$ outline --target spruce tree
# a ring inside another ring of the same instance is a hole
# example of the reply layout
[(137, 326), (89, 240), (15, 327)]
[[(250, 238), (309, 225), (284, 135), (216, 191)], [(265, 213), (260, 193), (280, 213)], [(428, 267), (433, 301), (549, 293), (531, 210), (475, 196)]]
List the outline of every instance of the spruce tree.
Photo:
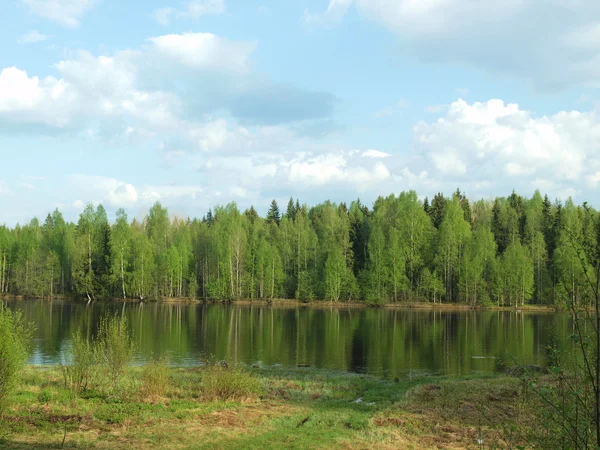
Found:
[(287, 206), (286, 217), (290, 220), (294, 220), (296, 216), (296, 208), (292, 197), (291, 196)]
[(446, 204), (446, 200), (442, 193), (438, 193), (433, 198), (429, 214), (434, 225), (437, 229), (440, 226), (444, 217)]
[(280, 224), (280, 217), (281, 219), (279, 208), (277, 203), (275, 199), (274, 198), (271, 203), (267, 216), (267, 222), (270, 223), (274, 223), (278, 225)]
[(430, 214), (430, 210), (431, 208), (429, 202), (428, 197), (425, 197), (423, 205), (424, 210), (428, 215)]
[(252, 206), (244, 212), (245, 216), (247, 217), (251, 224), (254, 224), (255, 222), (258, 218), (259, 217), (257, 212), (253, 206)]

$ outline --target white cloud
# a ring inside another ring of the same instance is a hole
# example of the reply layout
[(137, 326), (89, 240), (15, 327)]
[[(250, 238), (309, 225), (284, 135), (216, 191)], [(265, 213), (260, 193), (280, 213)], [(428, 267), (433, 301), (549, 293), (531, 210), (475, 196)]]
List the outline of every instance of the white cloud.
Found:
[(27, 6), (30, 10), (33, 13), (67, 27), (75, 27), (80, 24), (80, 20), (97, 2), (97, 0), (19, 0), (22, 4)]
[(437, 169), (444, 174), (455, 175), (464, 175), (467, 171), (467, 167), (457, 154), (455, 151), (443, 151), (441, 152), (431, 152), (429, 156)]
[[(296, 122), (308, 119), (321, 119), (332, 114), (335, 97), (327, 93), (309, 92), (269, 82), (252, 69), (250, 60), (256, 45), (252, 42), (228, 40), (210, 33), (186, 33), (152, 37), (139, 50), (123, 50), (110, 55), (93, 55), (86, 51), (76, 51), (54, 65), (55, 75), (41, 78), (16, 67), (0, 68), (0, 124), (8, 124), (7, 131), (49, 134), (59, 132), (78, 133), (89, 140), (126, 141), (133, 146), (157, 137), (168, 144), (173, 140), (182, 140), (206, 151), (212, 151), (241, 141), (232, 138), (232, 133), (243, 136), (244, 128), (235, 126), (236, 119), (254, 124)], [(213, 113), (228, 116), (227, 123), (213, 117)], [(170, 145), (168, 151), (183, 150)], [(186, 137), (181, 138), (181, 130), (185, 130)]]
[(163, 26), (167, 26), (174, 20), (180, 20), (184, 19), (191, 20), (197, 20), (203, 16), (210, 15), (215, 15), (222, 14), (225, 10), (224, 0), (191, 0), (193, 1), (188, 1), (182, 9), (177, 9), (170, 7), (156, 9), (153, 14), (156, 21)]
[(563, 111), (550, 116), (537, 117), (513, 104), (505, 104), (502, 100), (468, 103), (463, 100), (457, 100), (450, 105), (444, 116), (432, 122), (420, 122), (414, 128), (414, 147), (423, 158), (422, 167), (432, 164), (441, 176), (460, 184), (478, 179), (492, 181), (494, 186), (503, 185), (515, 187), (523, 186), (529, 179), (538, 179), (541, 188), (546, 185), (540, 180), (556, 180), (550, 187), (555, 192), (565, 193), (567, 184), (577, 192), (582, 191), (584, 181), (594, 187), (599, 180), (597, 171), (600, 167), (600, 156), (596, 150), (600, 145), (600, 119), (594, 112)]
[(391, 155), (387, 153), (373, 149), (369, 149), (362, 153), (362, 156), (370, 158), (383, 158), (390, 157)]
[(48, 36), (45, 35), (36, 30), (31, 30), (20, 37), (18, 41), (20, 43), (36, 43), (44, 41), (48, 39)]
[(232, 41), (210, 33), (190, 33), (173, 34), (150, 38), (156, 49), (161, 55), (174, 60), (186, 66), (198, 69), (243, 73), (249, 71), (249, 60), (256, 47), (255, 43), (239, 41)]
[(344, 183), (364, 187), (383, 181), (389, 178), (391, 174), (385, 165), (381, 162), (377, 162), (369, 169), (365, 168), (364, 165), (351, 165), (351, 154), (338, 153), (315, 156), (302, 156), (288, 162), (286, 170), (289, 182), (299, 185), (306, 185), (321, 186), (330, 183)]
[(116, 188), (110, 191), (106, 196), (106, 200), (109, 205), (116, 207), (129, 207), (135, 205), (138, 199), (137, 189), (132, 184), (121, 184)]
[(171, 200), (183, 198), (187, 198), (195, 201), (203, 192), (204, 188), (200, 186), (191, 186), (187, 185), (179, 186), (175, 185), (173, 186), (147, 186), (143, 188), (140, 198), (145, 204), (148, 204), (155, 201), (166, 200)]

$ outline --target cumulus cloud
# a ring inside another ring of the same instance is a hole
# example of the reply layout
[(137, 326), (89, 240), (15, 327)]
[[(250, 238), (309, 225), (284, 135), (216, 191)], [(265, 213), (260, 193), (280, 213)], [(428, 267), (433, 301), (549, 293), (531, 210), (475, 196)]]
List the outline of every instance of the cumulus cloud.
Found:
[(465, 6), (465, 0), (429, 0), (425, 1), (403, 0), (330, 0), (326, 12), (319, 14), (305, 12), (305, 21), (330, 20), (340, 21), (353, 3), (361, 15), (385, 27), (407, 44), (407, 48), (417, 57), (429, 61), (464, 63), (496, 73), (504, 73), (527, 79), (539, 89), (548, 90), (561, 89), (576, 85), (586, 85), (597, 86), (600, 73), (600, 3), (589, 1), (538, 0), (472, 1)]
[(153, 14), (156, 21), (163, 26), (167, 26), (174, 20), (180, 20), (184, 19), (191, 20), (197, 20), (203, 16), (210, 15), (215, 15), (222, 14), (225, 10), (224, 0), (193, 0), (187, 2), (181, 9), (177, 9), (170, 7), (156, 9)]
[[(243, 41), (232, 41), (210, 33), (184, 33), (153, 37), (141, 48), (97, 56), (85, 51), (76, 52), (54, 65), (56, 76), (39, 77), (16, 67), (8, 67), (0, 70), (0, 125), (9, 124), (5, 129), (13, 132), (42, 133), (65, 131), (82, 133), (91, 138), (126, 139), (131, 143), (140, 142), (165, 133), (179, 134), (182, 129), (206, 132), (201, 144), (201, 148), (218, 147), (225, 133), (222, 122), (215, 121), (210, 127), (205, 126), (214, 113), (233, 116), (233, 120), (243, 121), (256, 126), (326, 117), (332, 115), (335, 98), (329, 94), (309, 92), (270, 82), (255, 73), (250, 64), (256, 43)], [(196, 135), (196, 143), (202, 140)]]
[(48, 39), (48, 36), (45, 35), (36, 30), (31, 30), (20, 37), (18, 40), (19, 43), (25, 43), (23, 44), (32, 43), (36, 43), (44, 41)]
[(81, 18), (97, 3), (97, 0), (19, 0), (21, 4), (27, 6), (31, 12), (61, 25), (69, 27), (77, 27), (80, 23)]
[(424, 159), (423, 166), (434, 167), (438, 173), (460, 183), (477, 178), (494, 182), (495, 186), (504, 185), (516, 187), (526, 185), (533, 178), (540, 189), (546, 188), (564, 194), (566, 185), (574, 186), (572, 193), (581, 192), (585, 187), (584, 181), (591, 186), (597, 183), (600, 158), (596, 150), (600, 144), (600, 118), (593, 112), (563, 111), (550, 116), (536, 117), (516, 104), (506, 104), (502, 100), (495, 99), (485, 102), (468, 103), (463, 100), (457, 100), (450, 105), (444, 116), (433, 122), (419, 122), (414, 128), (414, 148)]
[(382, 181), (390, 177), (390, 172), (383, 163), (378, 162), (370, 169), (360, 166), (350, 166), (346, 155), (340, 154), (326, 154), (308, 158), (300, 158), (293, 160), (288, 163), (287, 172), (289, 181), (294, 184), (314, 185), (319, 186), (333, 182), (338, 183), (345, 183), (364, 186)]

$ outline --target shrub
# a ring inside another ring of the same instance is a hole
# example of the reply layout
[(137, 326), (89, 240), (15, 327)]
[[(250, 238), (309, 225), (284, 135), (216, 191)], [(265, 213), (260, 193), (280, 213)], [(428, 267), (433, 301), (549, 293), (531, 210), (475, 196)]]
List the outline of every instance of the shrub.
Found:
[(153, 359), (151, 362), (144, 366), (141, 376), (139, 392), (143, 398), (158, 397), (163, 397), (169, 380), (169, 372), (168, 361), (163, 358), (161, 359)]
[(50, 391), (46, 389), (44, 389), (39, 393), (37, 398), (39, 403), (44, 403), (46, 404), (50, 402), (52, 398), (52, 395)]
[(226, 400), (241, 401), (251, 399), (257, 397), (260, 393), (260, 381), (241, 367), (230, 367), (226, 364), (216, 363), (210, 363), (202, 370), (201, 383), (201, 389), (202, 397), (207, 400)]
[(107, 368), (110, 379), (115, 388), (124, 372), (127, 365), (132, 362), (134, 353), (134, 345), (132, 341), (126, 318), (124, 316), (120, 317), (116, 314), (113, 316), (104, 316), (100, 322), (97, 341), (95, 344), (95, 355), (98, 362), (102, 364)]
[(13, 312), (6, 307), (0, 301), (0, 415), (8, 403), (8, 398), (16, 386), (19, 374), (26, 362), (30, 348), (31, 335), (33, 328), (32, 324), (27, 324), (23, 318), (20, 312)]
[(70, 365), (61, 365), (62, 370), (65, 382), (65, 387), (72, 389), (78, 392), (88, 389), (97, 372), (97, 362), (93, 342), (83, 337), (78, 330), (72, 337), (72, 352)]

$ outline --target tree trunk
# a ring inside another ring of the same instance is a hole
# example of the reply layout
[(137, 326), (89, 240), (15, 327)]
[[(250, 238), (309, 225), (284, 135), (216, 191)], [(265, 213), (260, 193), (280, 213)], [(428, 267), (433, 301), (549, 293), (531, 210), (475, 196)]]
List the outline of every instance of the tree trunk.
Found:
[(121, 253), (121, 275), (122, 287), (123, 299), (126, 299), (126, 295), (124, 279), (124, 260), (123, 256), (124, 250), (122, 246)]

